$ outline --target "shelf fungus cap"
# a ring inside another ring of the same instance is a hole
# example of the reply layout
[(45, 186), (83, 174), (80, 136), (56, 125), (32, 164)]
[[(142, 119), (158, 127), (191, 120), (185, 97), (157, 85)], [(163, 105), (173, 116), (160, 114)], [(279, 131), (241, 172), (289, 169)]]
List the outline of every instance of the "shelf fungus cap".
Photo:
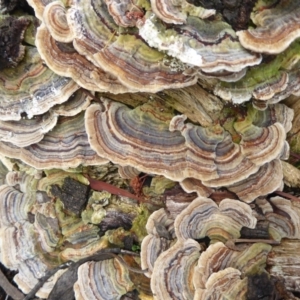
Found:
[(78, 269), (78, 279), (74, 286), (75, 295), (76, 299), (88, 299), (111, 300), (120, 299), (122, 295), (126, 294), (127, 292), (132, 290), (134, 286), (129, 277), (129, 273), (127, 268), (117, 259), (106, 259), (108, 260), (98, 261), (99, 262), (92, 261), (82, 264)]
[(241, 134), (242, 140), (240, 144), (243, 154), (256, 165), (260, 166), (275, 159), (280, 157), (283, 152), (285, 147), (286, 133), (285, 129), (280, 123), (276, 123), (267, 127), (262, 128), (254, 125), (247, 122), (238, 122), (234, 125), (236, 130)]
[(53, 112), (49, 112), (43, 115), (38, 115), (31, 119), (25, 118), (25, 117), (18, 121), (0, 121), (0, 140), (11, 143), (18, 147), (25, 147), (38, 142), (44, 137), (44, 134), (53, 129), (57, 122), (58, 115)]
[(66, 9), (62, 2), (60, 1), (53, 1), (46, 5), (46, 6), (43, 13), (43, 21), (45, 24), (48, 30), (50, 31), (51, 35), (56, 41), (64, 43), (69, 43), (73, 41), (74, 35), (73, 31), (71, 29), (68, 24), (66, 14)]
[(246, 179), (239, 181), (232, 185), (227, 186), (227, 189), (233, 192), (238, 195), (239, 199), (248, 203), (252, 202), (258, 197), (266, 195), (275, 191), (276, 190), (282, 190), (283, 186), (283, 173), (281, 161), (278, 158), (272, 161), (261, 166), (257, 172), (251, 175)]
[[(137, 6), (139, 5), (138, 1), (126, 0), (104, 0), (107, 6), (108, 10), (110, 14), (113, 18), (115, 22), (118, 26), (127, 27), (134, 27), (139, 19), (143, 17), (144, 13), (142, 7)], [(144, 5), (148, 6), (146, 3)]]
[(4, 185), (0, 185), (0, 194), (1, 198), (0, 209), (1, 215), (0, 224), (0, 228), (7, 226), (12, 226), (17, 222), (21, 223), (27, 220), (28, 217), (27, 214), (32, 206), (34, 201), (33, 197), (31, 195), (22, 193), (10, 186)]
[(49, 31), (43, 23), (38, 29), (36, 36), (36, 45), (41, 56), (45, 61), (47, 65), (52, 71), (61, 76), (72, 78), (79, 86), (92, 91), (99, 91), (104, 92), (108, 91), (113, 93), (128, 92), (129, 90), (122, 85), (117, 79), (117, 78), (105, 72), (101, 69), (97, 67), (84, 56), (78, 53), (71, 43), (62, 43), (57, 41), (51, 36)]
[(193, 299), (194, 289), (191, 277), (194, 271), (195, 264), (196, 264), (200, 254), (201, 248), (197, 242), (191, 239), (184, 240), (179, 240), (170, 248), (159, 256), (154, 265), (153, 273), (151, 279), (151, 289), (154, 295), (154, 299), (160, 300), (161, 299), (173, 299), (171, 300)]
[(256, 172), (259, 168), (242, 154), (240, 146), (232, 141), (231, 135), (220, 126), (216, 125), (205, 128), (188, 123), (184, 125), (182, 118), (178, 116), (172, 120), (173, 115), (160, 111), (154, 104), (148, 103), (133, 110), (122, 104), (113, 102), (108, 99), (102, 98), (102, 104), (92, 104), (86, 111), (85, 118), (86, 128), (91, 146), (100, 156), (104, 157), (121, 166), (133, 166), (146, 173), (160, 174), (172, 180), (181, 181), (187, 178), (193, 178), (201, 180), (206, 185), (213, 180), (212, 186), (222, 186), (232, 184), (247, 177)]
[(186, 64), (200, 68), (204, 73), (229, 72), (240, 72), (248, 66), (258, 65), (262, 59), (260, 54), (250, 52), (241, 46), (235, 34), (234, 30), (225, 22), (215, 20), (213, 21), (202, 20), (194, 17), (189, 17), (185, 25), (171, 27), (165, 24), (156, 18), (154, 14), (149, 12), (145, 16), (143, 20), (137, 23), (139, 29), (139, 33), (149, 45), (167, 53), (169, 55), (178, 59)]
[(52, 131), (48, 132), (40, 142), (23, 148), (19, 148), (8, 142), (0, 142), (1, 148), (0, 152), (7, 157), (19, 159), (32, 166), (37, 169), (45, 169), (60, 168), (65, 169), (73, 167), (76, 167), (81, 164), (89, 165), (98, 164), (104, 164), (108, 162), (107, 160), (100, 157), (90, 148), (84, 125), (84, 114), (82, 113), (74, 117), (60, 117), (56, 126)]
[(143, 240), (141, 244), (141, 269), (148, 269), (148, 272), (144, 274), (148, 277), (151, 277), (153, 270), (154, 264), (157, 259), (161, 253), (168, 249), (175, 240), (174, 223), (174, 219), (169, 216), (164, 208), (162, 208), (152, 213), (147, 222), (146, 227), (148, 234)]
[(279, 1), (274, 8), (264, 7), (256, 7), (257, 11), (252, 16), (252, 20), (258, 26), (255, 28), (251, 28), (244, 31), (236, 32), (242, 45), (246, 48), (256, 52), (262, 52), (270, 54), (276, 54), (283, 51), (296, 39), (300, 36), (300, 29), (299, 25), (300, 19), (300, 13), (299, 1), (287, 0), (289, 1)]
[(0, 73), (0, 116), (2, 120), (21, 120), (21, 113), (26, 113), (28, 118), (45, 113), (53, 106), (65, 102), (79, 87), (73, 80), (60, 76), (51, 71), (43, 62), (36, 48), (27, 46), (25, 52), (25, 57), (14, 70), (14, 73), (9, 69)]
[(296, 239), (300, 239), (300, 208), (299, 204), (294, 201), (288, 200), (281, 197), (273, 197), (268, 201), (265, 199), (261, 199), (257, 200), (258, 205), (259, 207), (268, 206), (270, 211), (265, 211), (264, 214), (266, 218), (269, 222), (269, 232), (273, 239), (280, 241), (283, 238)]
[(154, 93), (164, 89), (177, 88), (181, 88), (195, 84), (197, 81), (197, 76), (194, 74), (189, 75), (184, 72), (187, 67), (182, 62), (163, 53), (149, 46), (142, 40), (135, 37), (134, 35), (125, 34), (120, 36), (112, 43), (97, 53), (92, 56), (95, 64), (105, 71), (117, 77), (120, 82), (129, 89), (137, 91)]
[(195, 6), (189, 3), (185, 0), (174, 1), (170, 0), (151, 0), (151, 7), (154, 13), (162, 20), (167, 23), (180, 24), (185, 23), (188, 14), (194, 16), (201, 18), (207, 18), (215, 14), (216, 11), (213, 9), (206, 9), (199, 6)]
[(230, 267), (225, 269), (218, 272), (212, 274), (206, 282), (205, 289), (197, 289), (195, 293), (194, 300), (210, 299), (212, 297), (215, 299), (220, 299), (224, 298), (231, 299), (237, 299), (246, 300), (246, 296), (248, 285), (248, 281), (246, 277), (242, 279), (242, 275), (240, 271), (234, 268)]
[(176, 218), (174, 224), (176, 237), (179, 239), (189, 239), (187, 238), (200, 239), (207, 236), (214, 241), (228, 241), (226, 240), (240, 237), (240, 231), (242, 227), (255, 228), (257, 220), (253, 215), (251, 208), (246, 204), (237, 200), (225, 199), (220, 202), (219, 206), (211, 199), (202, 197), (198, 197), (190, 203), (188, 207), (183, 210)]
[[(193, 278), (194, 285), (196, 290), (196, 295), (202, 290), (206, 290), (206, 284), (212, 274), (213, 274), (230, 267), (234, 268), (240, 271), (244, 277), (263, 271), (266, 264), (268, 252), (272, 249), (271, 245), (263, 243), (254, 243), (243, 250), (237, 251), (229, 248), (221, 242), (216, 243), (211, 245), (203, 252), (201, 254), (198, 261)], [(231, 299), (241, 299), (238, 297), (234, 297)], [(230, 291), (231, 287), (226, 292)]]

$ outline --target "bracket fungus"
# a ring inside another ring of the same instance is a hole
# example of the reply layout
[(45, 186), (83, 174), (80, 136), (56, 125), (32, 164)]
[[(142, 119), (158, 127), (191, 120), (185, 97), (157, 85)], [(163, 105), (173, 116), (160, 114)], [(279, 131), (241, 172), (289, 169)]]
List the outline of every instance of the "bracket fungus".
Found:
[(69, 168), (76, 167), (80, 164), (84, 164), (88, 165), (95, 164), (104, 164), (108, 162), (107, 160), (100, 157), (90, 148), (84, 126), (84, 117), (82, 113), (74, 117), (60, 117), (56, 126), (53, 130), (45, 134), (42, 140), (37, 143), (21, 148), (19, 148), (9, 142), (0, 142), (1, 146), (0, 152), (4, 155), (8, 157), (20, 159), (30, 165), (38, 169), (43, 169), (60, 168), (64, 169)]
[[(286, 159), (288, 148), (285, 141), (286, 135), (285, 129), (280, 122), (289, 130), (292, 111), (286, 112), (287, 118), (279, 117), (280, 108), (275, 118), (264, 127), (268, 113), (262, 113), (260, 117), (251, 111), (245, 120), (234, 122), (234, 128), (242, 138), (239, 144), (233, 142), (231, 134), (219, 125), (204, 127), (197, 126), (190, 123), (184, 123), (185, 116), (173, 116), (165, 112), (161, 112), (149, 103), (143, 105), (132, 110), (121, 104), (103, 98), (101, 103), (92, 105), (87, 109), (85, 117), (86, 128), (91, 146), (99, 155), (123, 166), (131, 165), (146, 173), (160, 174), (177, 181), (181, 181), (187, 178), (194, 178), (202, 181), (205, 186), (213, 187), (228, 186), (241, 182), (251, 176), (255, 179), (255, 175), (270, 162), (271, 167), (277, 167), (279, 177), (273, 184), (266, 189), (266, 193), (273, 191), (281, 184), (282, 174), (280, 162), (271, 162), (271, 161), (282, 157)], [(106, 136), (106, 132), (111, 132), (111, 136)], [(250, 199), (246, 201), (253, 201), (256, 197)], [(278, 117), (278, 123), (274, 122)], [(276, 109), (272, 114), (276, 114)], [(172, 157), (168, 153), (173, 153)]]
[(199, 6), (195, 6), (191, 4), (185, 0), (174, 1), (168, 0), (151, 0), (151, 7), (155, 14), (162, 20), (167, 23), (171, 23), (178, 24), (185, 23), (187, 15), (196, 16), (204, 19), (209, 17), (215, 14), (217, 12), (213, 9), (206, 9)]
[[(291, 201), (273, 195), (283, 189), (283, 161), (289, 158), (289, 140), (292, 151), (297, 151), (299, 136), (297, 118), (292, 122), (300, 91), (299, 1), (240, 1), (130, 0), (24, 0), (22, 4), (0, 0), (0, 199), (0, 261), (7, 267), (19, 272), (13, 279), (24, 293), (29, 293), (37, 282), (42, 286), (44, 275), (70, 260), (63, 278), (61, 270), (41, 287), (35, 297), (54, 299), (57, 287), (67, 278), (72, 278), (68, 284), (71, 299), (126, 299), (131, 296), (143, 299), (256, 299), (261, 290), (250, 288), (263, 277), (273, 290), (275, 285), (269, 274), (286, 279), (288, 291), (299, 290), (298, 257), (291, 249), (300, 239), (300, 207), (295, 195)], [(267, 239), (274, 247), (258, 240), (251, 246), (247, 235)], [(139, 265), (146, 276), (133, 275)], [(98, 261), (93, 254), (99, 251), (106, 254)], [(277, 103), (291, 96), (294, 100), (282, 104)], [(289, 260), (296, 265), (288, 270)], [(280, 253), (286, 245), (287, 253)]]
[(74, 81), (57, 75), (44, 65), (36, 48), (27, 46), (25, 52), (25, 57), (12, 72), (10, 69), (5, 69), (0, 72), (0, 87), (1, 91), (0, 100), (0, 112), (1, 120), (21, 120), (21, 113), (26, 113), (29, 118), (47, 112), (53, 105), (65, 102), (79, 87)]
[(280, 0), (276, 4), (272, 3), (271, 5), (264, 1), (258, 2), (251, 17), (252, 20), (257, 27), (238, 32), (236, 32), (242, 45), (246, 48), (256, 52), (264, 52), (270, 54), (276, 54), (283, 51), (296, 39), (300, 37), (299, 18), (299, 1), (286, 1)]
[(199, 257), (201, 248), (197, 242), (191, 239), (185, 240), (178, 240), (176, 244), (161, 254), (155, 262), (153, 272), (151, 279), (151, 288), (154, 295), (154, 299), (192, 299), (194, 291), (193, 283), (190, 278), (194, 272), (193, 270), (196, 262)]
[(92, 261), (81, 265), (78, 270), (78, 281), (74, 284), (75, 296), (77, 300), (84, 299), (89, 299), (110, 300), (119, 299), (125, 294), (132, 289), (133, 285), (129, 277), (129, 273), (126, 267), (117, 259), (109, 259), (104, 261), (96, 262)]
[(162, 51), (166, 51), (169, 55), (177, 58), (181, 61), (190, 65), (199, 67), (203, 72), (210, 73), (223, 71), (232, 72), (239, 72), (248, 66), (256, 65), (261, 62), (261, 56), (257, 54), (246, 51), (237, 40), (235, 33), (227, 23), (220, 21), (208, 21), (197, 18), (189, 17), (184, 25), (179, 27), (174, 26), (170, 29), (155, 17), (154, 13), (148, 13), (142, 21), (137, 24), (139, 28), (139, 33), (149, 45)]
[[(201, 253), (201, 254), (194, 272), (193, 281), (195, 288), (195, 294), (193, 299), (197, 300), (204, 299), (211, 297), (218, 299), (225, 297), (229, 299), (247, 299), (247, 295), (249, 287), (248, 282), (248, 277), (252, 276), (256, 276), (263, 272), (267, 273), (264, 269), (267, 261), (267, 256), (272, 247), (269, 245), (262, 243), (255, 243), (241, 251), (235, 251), (230, 249), (221, 242), (218, 242), (209, 246), (206, 251)], [(255, 289), (259, 290), (259, 284), (257, 284)]]
[(208, 236), (213, 241), (228, 241), (226, 240), (240, 237), (240, 231), (242, 227), (254, 228), (257, 220), (253, 215), (252, 211), (248, 205), (242, 202), (231, 199), (225, 199), (220, 202), (219, 206), (211, 199), (202, 197), (198, 197), (190, 203), (188, 207), (186, 208), (176, 217), (174, 225), (175, 229), (175, 234), (178, 239), (189, 239), (187, 238), (200, 239)]

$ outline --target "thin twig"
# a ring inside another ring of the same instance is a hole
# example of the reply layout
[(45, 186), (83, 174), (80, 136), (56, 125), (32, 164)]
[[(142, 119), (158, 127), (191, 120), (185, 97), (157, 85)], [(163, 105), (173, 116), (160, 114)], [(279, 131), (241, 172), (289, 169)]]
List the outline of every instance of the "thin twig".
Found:
[(234, 239), (230, 240), (233, 241), (235, 243), (264, 243), (272, 245), (280, 245), (280, 242), (272, 239)]
[(287, 193), (280, 191), (275, 191), (274, 193), (278, 195), (289, 199), (292, 200), (296, 201), (300, 201), (300, 199), (297, 197), (288, 193)]
[(8, 295), (14, 299), (15, 300), (22, 300), (24, 296), (17, 288), (10, 283), (6, 277), (2, 272), (0, 269), (0, 285), (6, 293)]
[(71, 261), (67, 261), (69, 262), (64, 263), (57, 267), (50, 270), (46, 273), (46, 275), (41, 278), (40, 278), (38, 282), (30, 292), (22, 299), (24, 300), (28, 300), (35, 296), (35, 295), (48, 279), (54, 275), (59, 270), (68, 268), (73, 262)]

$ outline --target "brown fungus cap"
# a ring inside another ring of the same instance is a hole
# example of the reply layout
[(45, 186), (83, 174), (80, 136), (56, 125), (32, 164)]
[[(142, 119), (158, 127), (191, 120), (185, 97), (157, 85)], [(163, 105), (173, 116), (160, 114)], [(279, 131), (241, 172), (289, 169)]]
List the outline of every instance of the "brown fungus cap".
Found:
[(171, 23), (178, 24), (185, 23), (188, 14), (202, 18), (207, 18), (215, 14), (215, 9), (205, 9), (199, 6), (196, 7), (185, 0), (174, 1), (170, 0), (151, 0), (151, 7), (155, 14), (162, 20), (167, 23)]
[(257, 26), (256, 28), (238, 32), (237, 34), (241, 43), (244, 47), (253, 51), (271, 54), (276, 54), (281, 52), (287, 48), (292, 42), (300, 36), (300, 28), (299, 23), (300, 19), (299, 15), (300, 9), (300, 2), (292, 0), (284, 1), (282, 0), (277, 2), (275, 6), (270, 6), (266, 5), (260, 7), (258, 3), (255, 8), (255, 12), (252, 15), (252, 20)]
[(58, 115), (53, 112), (47, 112), (46, 114), (37, 116), (31, 119), (25, 118), (25, 117), (18, 121), (0, 121), (0, 140), (11, 143), (18, 147), (26, 147), (32, 144), (39, 142), (44, 136), (44, 134), (53, 129), (57, 122)]
[(134, 35), (125, 34), (120, 36), (112, 43), (93, 56), (96, 65), (112, 75), (116, 76), (121, 83), (130, 89), (145, 92), (154, 93), (167, 88), (180, 88), (195, 84), (197, 79), (195, 75), (186, 75), (184, 71), (186, 67), (183, 63), (156, 50), (147, 45), (144, 41), (135, 37)]
[(144, 274), (148, 277), (151, 277), (153, 270), (154, 264), (157, 259), (161, 253), (168, 249), (175, 241), (174, 223), (174, 219), (170, 216), (164, 208), (162, 208), (152, 213), (148, 219), (146, 226), (146, 229), (148, 234), (143, 240), (141, 246), (141, 265), (142, 269), (148, 269), (148, 272)]
[(96, 262), (92, 261), (82, 264), (78, 269), (78, 279), (74, 285), (75, 295), (76, 299), (90, 299), (109, 300), (120, 299), (122, 295), (133, 289), (133, 284), (130, 279), (128, 270), (118, 259), (114, 258)]
[(108, 162), (107, 160), (100, 157), (90, 148), (85, 130), (83, 113), (82, 113), (74, 117), (60, 117), (56, 126), (53, 130), (46, 134), (40, 142), (23, 148), (19, 148), (8, 142), (1, 142), (0, 150), (5, 156), (19, 159), (38, 169), (45, 169), (60, 168), (65, 169), (73, 167), (76, 167), (81, 164), (87, 165), (104, 164)]
[(61, 1), (53, 1), (48, 4), (45, 8), (43, 14), (43, 21), (50, 32), (52, 37), (57, 41), (59, 42), (66, 43), (72, 42), (74, 35), (67, 22), (66, 11), (65, 7)]
[[(45, 61), (48, 67), (53, 71), (61, 76), (69, 77), (73, 79), (77, 84), (86, 89), (96, 91), (108, 91), (114, 93), (127, 91), (129, 90), (122, 86), (114, 76), (111, 76), (95, 66), (83, 56), (76, 51), (71, 43), (62, 43), (55, 41), (43, 23), (38, 29), (36, 37), (36, 45), (41, 56)], [(97, 78), (97, 81), (93, 80)]]
[(116, 24), (123, 27), (132, 27), (136, 25), (137, 20), (143, 17), (144, 13), (142, 7), (139, 6), (139, 1), (137, 0), (104, 0), (107, 6), (108, 10), (110, 14), (113, 18)]
[(65, 102), (79, 87), (73, 80), (60, 76), (52, 72), (48, 67), (44, 65), (42, 60), (35, 47), (26, 47), (25, 56), (21, 63), (14, 69), (6, 69), (0, 72), (0, 116), (1, 120), (21, 120), (21, 113), (26, 113), (29, 118), (31, 118), (35, 115), (45, 114), (52, 106)]
[[(218, 125), (205, 128), (188, 123), (184, 124), (178, 116), (172, 120), (172, 115), (161, 112), (149, 103), (132, 110), (121, 104), (102, 98), (102, 104), (94, 104), (87, 109), (85, 118), (87, 131), (92, 148), (100, 155), (120, 165), (131, 165), (146, 173), (153, 173), (163, 175), (173, 180), (179, 181), (191, 177), (204, 181), (204, 185), (217, 186), (228, 185), (246, 178), (257, 171), (259, 167), (244, 155), (240, 146), (232, 141), (230, 134)], [(171, 130), (170, 132), (168, 124), (171, 120)]]
[(200, 239), (207, 236), (214, 241), (226, 241), (229, 239), (238, 238), (240, 235), (240, 231), (242, 227), (254, 228), (256, 224), (256, 219), (253, 215), (251, 208), (246, 203), (231, 199), (225, 199), (220, 202), (219, 206), (211, 199), (202, 197), (198, 197), (190, 203), (188, 207), (183, 210), (176, 218), (174, 223), (175, 229), (175, 234), (178, 239), (188, 239), (186, 238)]
[(265, 164), (259, 168), (258, 172), (251, 175), (246, 179), (239, 181), (232, 185), (227, 186), (228, 189), (238, 195), (239, 199), (249, 203), (253, 202), (257, 197), (271, 193), (277, 190), (283, 190), (283, 174), (281, 162), (278, 158), (274, 160)]
[(179, 26), (179, 25), (171, 27), (165, 24), (155, 17), (154, 13), (148, 12), (143, 20), (138, 23), (139, 33), (150, 46), (156, 48), (161, 51), (164, 51), (171, 56), (176, 58), (185, 63), (197, 67), (206, 74), (220, 72), (240, 72), (248, 66), (256, 65), (260, 63), (262, 58), (260, 54), (253, 53), (243, 48), (239, 42), (233, 29), (227, 23), (217, 20), (204, 20), (194, 17), (187, 17), (186, 24)]
[(191, 239), (179, 240), (170, 248), (159, 256), (154, 265), (153, 273), (151, 279), (151, 288), (154, 295), (154, 299), (160, 300), (161, 299), (174, 299), (172, 300), (192, 299), (194, 294), (194, 287), (192, 281), (190, 279), (194, 271), (195, 265), (200, 254), (201, 247), (197, 242)]
[[(222, 292), (222, 296), (226, 295), (230, 299), (245, 299), (245, 293), (248, 289), (247, 282), (248, 276), (259, 274), (264, 271), (264, 267), (266, 263), (268, 253), (271, 249), (271, 246), (263, 243), (255, 243), (241, 251), (235, 251), (230, 249), (221, 242), (218, 242), (209, 246), (206, 251), (202, 252), (198, 261), (193, 278), (194, 285), (196, 290), (194, 299), (207, 299), (208, 295), (212, 295), (216, 300), (221, 298), (220, 292)], [(221, 286), (221, 282), (219, 282), (220, 286), (214, 286), (214, 289), (211, 289), (211, 281), (218, 283), (213, 279), (209, 279), (212, 275), (220, 273), (218, 277), (228, 273), (221, 270), (227, 270), (230, 268), (237, 270), (236, 274), (241, 273), (240, 280), (229, 282), (224, 286)]]

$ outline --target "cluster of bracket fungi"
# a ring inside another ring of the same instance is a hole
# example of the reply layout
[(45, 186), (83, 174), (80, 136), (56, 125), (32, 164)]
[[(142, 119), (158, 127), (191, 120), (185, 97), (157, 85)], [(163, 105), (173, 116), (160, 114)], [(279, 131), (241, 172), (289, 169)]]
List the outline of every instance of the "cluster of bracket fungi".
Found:
[[(297, 197), (286, 199), (279, 196), (285, 185), (300, 187), (300, 176), (297, 168), (286, 162), (290, 156), (290, 147), (295, 157), (300, 153), (299, 131), (300, 61), (300, 1), (285, 0), (231, 1), (210, 1), (209, 7), (198, 6), (197, 1), (173, 0), (26, 0), (0, 3), (0, 180), (0, 261), (7, 268), (17, 271), (14, 280), (23, 294), (28, 294), (50, 270), (68, 261), (79, 262), (86, 259), (77, 269), (71, 289), (77, 299), (255, 299), (263, 292), (268, 299), (299, 299), (295, 293), (300, 291), (300, 260), (296, 249), (300, 247), (300, 203)], [(67, 270), (59, 270), (35, 293), (39, 298), (55, 299), (54, 292)], [(106, 249), (126, 248), (131, 238), (131, 248), (140, 247), (140, 256), (132, 255), (132, 251), (108, 255), (97, 261), (88, 258)], [(139, 182), (139, 173), (149, 178), (148, 186)], [(230, 23), (232, 11), (238, 11), (234, 25)], [(131, 192), (125, 190), (135, 178), (136, 184)]]

